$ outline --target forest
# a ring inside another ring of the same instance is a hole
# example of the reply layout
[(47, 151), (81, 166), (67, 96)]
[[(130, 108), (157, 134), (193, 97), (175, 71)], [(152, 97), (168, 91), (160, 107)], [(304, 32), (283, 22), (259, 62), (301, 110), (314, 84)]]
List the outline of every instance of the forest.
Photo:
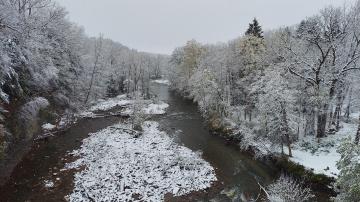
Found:
[[(184, 99), (195, 103), (198, 111), (210, 133), (228, 141), (242, 152), (250, 153), (255, 161), (266, 162), (270, 159), (283, 159), (287, 162), (302, 166), (307, 174), (295, 174), (288, 168), (276, 173), (278, 177), (269, 183), (264, 180), (256, 180), (252, 186), (258, 191), (249, 195), (244, 192), (227, 191), (226, 195), (234, 201), (360, 201), (360, 1), (341, 7), (329, 6), (295, 24), (271, 30), (263, 30), (261, 22), (255, 17), (243, 34), (231, 41), (214, 44), (205, 44), (192, 39), (182, 46), (175, 48), (171, 55), (149, 53), (132, 49), (101, 34), (97, 37), (89, 37), (84, 29), (68, 19), (66, 9), (53, 0), (0, 0), (0, 180), (20, 162), (11, 163), (16, 155), (26, 156), (37, 145), (44, 145), (56, 138), (56, 133), (66, 133), (83, 119), (108, 121), (107, 117), (122, 117), (115, 125), (103, 127), (89, 133), (89, 137), (83, 137), (81, 146), (69, 149), (79, 159), (61, 164), (65, 169), (78, 171), (73, 175), (72, 190), (64, 196), (67, 201), (177, 201), (168, 198), (167, 193), (172, 193), (176, 197), (191, 195), (202, 190), (212, 190), (217, 180), (221, 181), (222, 177), (201, 151), (196, 151), (176, 141), (159, 119), (172, 120), (171, 115), (178, 116), (172, 105), (174, 101), (163, 99), (153, 85), (168, 86), (169, 90)], [(331, 180), (326, 186), (330, 196), (325, 199), (318, 196), (320, 192), (311, 177)], [(0, 185), (0, 197), (4, 195), (5, 201), (23, 201), (8, 191), (12, 186), (4, 180)], [(44, 182), (46, 189), (53, 194), (57, 191), (56, 186), (70, 186), (44, 177), (33, 180)], [(37, 143), (37, 139), (46, 139), (45, 143)], [(192, 198), (185, 198), (184, 201), (199, 201)], [(82, 166), (88, 167), (84, 172)]]
[[(66, 17), (66, 10), (53, 1), (49, 0), (15, 0), (5, 0), (1, 2), (0, 12), (1, 70), (0, 74), (1, 86), (1, 136), (0, 153), (2, 153), (14, 142), (31, 139), (33, 134), (10, 133), (5, 124), (7, 119), (17, 119), (16, 114), (11, 111), (20, 108), (25, 113), (18, 118), (24, 119), (16, 127), (28, 127), (21, 124), (31, 124), (31, 119), (37, 116), (42, 107), (50, 104), (62, 113), (79, 109), (98, 99), (106, 97), (113, 97), (122, 93), (129, 93), (140, 90), (142, 94), (149, 94), (148, 84), (151, 78), (159, 78), (162, 70), (167, 62), (167, 56), (140, 52), (129, 48), (121, 44), (105, 38), (101, 35), (96, 38), (88, 38), (81, 27), (68, 21)], [(38, 100), (39, 96), (47, 100)]]

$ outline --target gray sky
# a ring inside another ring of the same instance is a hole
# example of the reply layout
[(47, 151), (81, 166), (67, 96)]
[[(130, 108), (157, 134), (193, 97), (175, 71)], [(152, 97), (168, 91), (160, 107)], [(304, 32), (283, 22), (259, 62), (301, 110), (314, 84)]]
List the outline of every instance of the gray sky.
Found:
[(209, 43), (224, 42), (237, 37), (244, 33), (247, 28), (249, 22), (256, 16), (265, 30), (271, 29), (286, 25), (291, 25), (297, 23), (306, 17), (315, 14), (323, 7), (329, 5), (341, 6), (346, 2), (348, 4), (356, 0), (57, 0), (61, 5), (66, 7), (69, 12), (69, 16), (70, 20), (84, 27), (88, 35), (93, 36), (98, 36), (101, 32), (105, 36), (121, 43), (129, 47), (143, 51), (170, 54), (175, 47), (183, 45), (187, 40), (194, 39), (203, 43)]

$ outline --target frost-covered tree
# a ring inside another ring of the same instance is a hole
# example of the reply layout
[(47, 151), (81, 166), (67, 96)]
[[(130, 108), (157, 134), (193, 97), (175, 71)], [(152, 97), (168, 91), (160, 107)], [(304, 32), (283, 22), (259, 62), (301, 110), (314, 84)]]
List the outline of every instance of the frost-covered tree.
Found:
[(292, 156), (291, 148), (291, 144), (294, 140), (293, 136), (294, 132), (290, 126), (290, 123), (294, 121), (289, 116), (291, 110), (290, 106), (294, 103), (294, 95), (296, 91), (290, 87), (287, 80), (284, 77), (284, 72), (277, 68), (272, 67), (265, 71), (265, 76), (254, 86), (254, 90), (260, 92), (259, 99), (257, 106), (259, 110), (260, 115), (259, 120), (263, 127), (263, 131), (267, 138), (274, 144), (281, 145), (281, 150), (284, 154), (283, 144), (288, 147), (288, 152), (289, 156)]
[(283, 30), (282, 45), (286, 50), (281, 56), (285, 61), (287, 67), (290, 73), (306, 82), (307, 85), (313, 87), (313, 96), (316, 100), (317, 124), (317, 137), (324, 137), (326, 134), (326, 127), (330, 125), (328, 122), (330, 113), (328, 112), (333, 110), (334, 100), (342, 81), (352, 72), (357, 72), (359, 68), (358, 64), (360, 53), (359, 27), (358, 22), (358, 8), (354, 7), (349, 11), (345, 11), (339, 8), (329, 7), (321, 11), (320, 15), (309, 18), (301, 23), (297, 28), (295, 32), (290, 29)]
[(337, 162), (337, 166), (340, 171), (340, 173), (337, 179), (336, 184), (340, 189), (340, 194), (336, 197), (336, 201), (352, 202), (353, 201), (360, 201), (360, 179), (359, 175), (360, 171), (360, 145), (355, 143), (350, 139), (346, 139), (340, 146), (337, 151), (341, 156), (340, 160)]
[[(66, 16), (66, 10), (60, 6), (53, 0), (0, 0), (0, 103), (2, 107), (15, 117), (23, 117), (15, 113), (22, 113), (21, 108), (27, 105), (40, 96), (48, 100), (57, 113), (63, 113), (69, 110), (76, 110), (101, 98), (107, 97), (108, 82), (112, 77), (116, 84), (117, 92), (113, 92), (112, 97), (121, 89), (129, 93), (136, 91), (149, 95), (149, 85), (153, 73), (158, 75), (164, 68), (168, 59), (168, 56), (140, 52), (129, 48), (111, 40), (103, 37), (90, 38), (85, 34), (84, 30), (68, 20)], [(5, 127), (12, 126), (11, 130), (7, 127), (4, 131), (15, 131), (16, 135), (6, 132), (7, 138), (0, 137), (0, 145), (14, 144), (24, 140), (22, 134), (33, 129), (26, 128), (22, 132), (16, 124), (11, 124), (19, 120), (8, 119), (5, 115), (4, 122), (8, 123)], [(37, 120), (36, 113), (32, 118)]]
[(142, 125), (146, 118), (146, 115), (144, 111), (145, 104), (143, 99), (141, 97), (138, 92), (136, 93), (135, 94), (135, 100), (132, 107), (131, 121), (132, 123), (132, 129), (139, 131), (142, 131)]
[(170, 63), (171, 62), (174, 68), (172, 72), (171, 78), (173, 78), (173, 87), (184, 93), (188, 94), (189, 85), (189, 81), (194, 72), (198, 67), (199, 63), (199, 59), (203, 51), (202, 45), (194, 40), (192, 40), (187, 42), (185, 46), (175, 49), (171, 57)]
[(240, 60), (240, 64), (238, 68), (238, 73), (235, 77), (234, 85), (237, 92), (233, 94), (240, 103), (245, 108), (244, 112), (245, 120), (248, 114), (249, 121), (253, 120), (252, 119), (252, 113), (255, 108), (257, 92), (253, 91), (252, 92), (250, 87), (254, 82), (258, 80), (265, 66), (264, 61), (265, 52), (266, 50), (264, 40), (260, 38), (253, 36), (246, 36), (241, 38), (239, 42), (239, 55), (237, 59)]
[(276, 181), (272, 184), (270, 184), (267, 188), (267, 199), (271, 202), (306, 202), (311, 201), (314, 196), (311, 192), (311, 189), (305, 186), (304, 183), (299, 182), (288, 176), (282, 175), (281, 176), (277, 181)]
[(92, 70), (90, 73), (90, 80), (89, 85), (85, 99), (84, 103), (86, 104), (88, 101), (93, 88), (93, 85), (99, 70), (97, 69), (101, 68), (101, 61), (103, 45), (103, 36), (100, 36), (98, 40), (95, 41), (94, 54), (94, 62), (92, 66)]

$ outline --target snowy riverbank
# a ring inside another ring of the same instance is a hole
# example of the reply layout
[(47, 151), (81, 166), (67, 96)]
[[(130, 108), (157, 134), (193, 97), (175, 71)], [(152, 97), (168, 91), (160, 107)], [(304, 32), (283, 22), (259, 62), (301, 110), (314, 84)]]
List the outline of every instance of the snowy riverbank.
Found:
[[(95, 118), (97, 113), (97, 112), (101, 112), (108, 111), (116, 107), (122, 107), (121, 113), (129, 115), (133, 113), (133, 109), (132, 109), (134, 105), (137, 101), (128, 97), (124, 94), (113, 98), (109, 98), (105, 100), (100, 100), (95, 104), (90, 107), (86, 110), (82, 112), (77, 114), (76, 116), (80, 118)], [(141, 102), (142, 108), (143, 113), (147, 115), (158, 115), (165, 114), (166, 110), (169, 106), (168, 104), (161, 101), (147, 100), (140, 100), (137, 102)]]
[(161, 201), (166, 193), (171, 193), (177, 196), (186, 194), (191, 192), (208, 188), (216, 178), (213, 168), (196, 153), (185, 147), (177, 145), (166, 133), (159, 131), (157, 122), (145, 122), (143, 125), (144, 133), (138, 138), (134, 138), (127, 130), (123, 130), (130, 127), (126, 124), (118, 124), (107, 128), (96, 133), (90, 134), (89, 138), (84, 140), (81, 149), (74, 151), (72, 155), (79, 156), (78, 160), (65, 166), (69, 169), (85, 166), (84, 170), (75, 174), (75, 189), (68, 197), (70, 201), (98, 201), (103, 200), (138, 201)]
[(337, 177), (339, 173), (336, 164), (340, 159), (340, 155), (337, 151), (337, 149), (344, 139), (349, 138), (349, 137), (354, 138), (358, 127), (356, 115), (353, 115), (353, 121), (350, 123), (346, 123), (342, 122), (342, 127), (339, 131), (332, 135), (328, 135), (328, 136), (319, 140), (314, 137), (306, 137), (301, 141), (296, 143), (293, 148), (293, 156), (291, 160), (297, 163), (302, 165), (311, 170), (316, 174), (324, 174), (331, 177)]

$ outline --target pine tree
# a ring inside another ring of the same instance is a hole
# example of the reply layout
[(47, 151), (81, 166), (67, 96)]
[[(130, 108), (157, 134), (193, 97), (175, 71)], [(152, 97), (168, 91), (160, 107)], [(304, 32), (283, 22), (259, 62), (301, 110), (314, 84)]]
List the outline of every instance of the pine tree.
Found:
[(116, 97), (119, 93), (117, 88), (116, 81), (113, 77), (114, 76), (111, 76), (109, 81), (107, 83), (107, 88), (106, 93), (107, 97)]
[(245, 33), (245, 35), (249, 35), (254, 36), (259, 38), (263, 38), (263, 32), (261, 27), (258, 22), (256, 18), (254, 18), (252, 23), (249, 24), (249, 27)]

